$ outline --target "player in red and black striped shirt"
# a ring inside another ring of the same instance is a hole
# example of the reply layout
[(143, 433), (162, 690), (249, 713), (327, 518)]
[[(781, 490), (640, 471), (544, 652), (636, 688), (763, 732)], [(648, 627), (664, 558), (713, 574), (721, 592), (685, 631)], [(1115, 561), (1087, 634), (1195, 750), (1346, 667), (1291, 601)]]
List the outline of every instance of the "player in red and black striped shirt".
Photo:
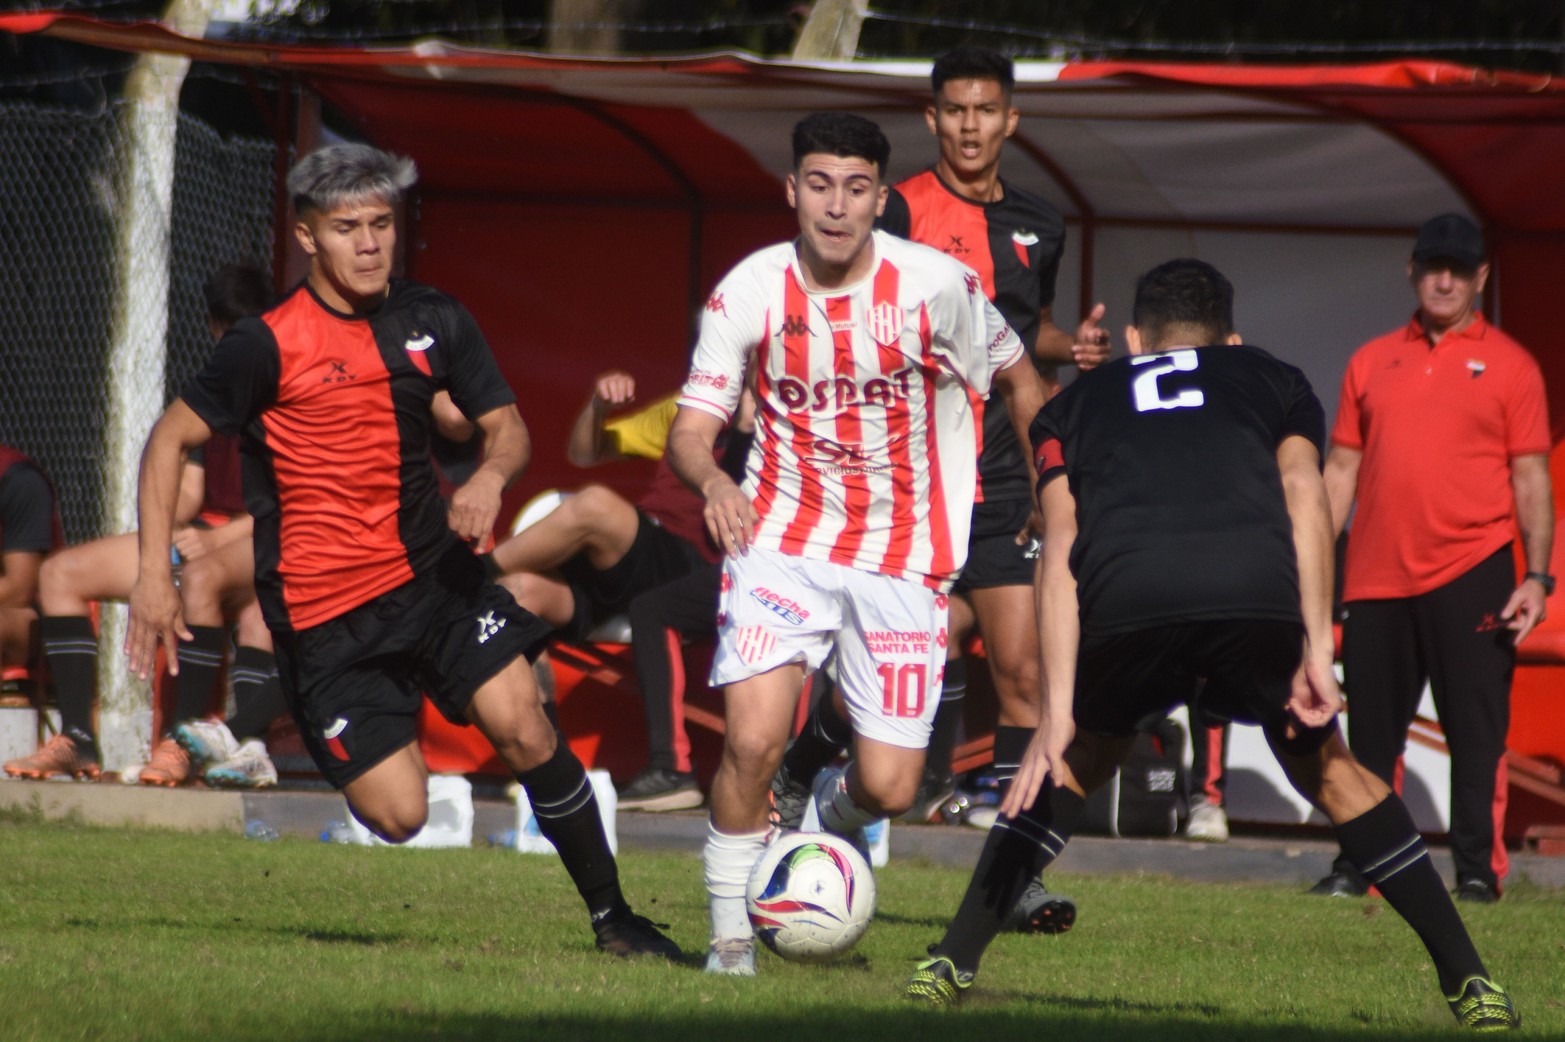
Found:
[[(356, 143), (322, 147), (301, 160), (288, 175), (297, 240), (309, 258), (309, 275), (282, 302), (258, 318), (238, 323), (153, 429), (144, 455), (140, 487), (141, 551), (127, 646), (133, 669), (146, 674), (160, 641), (172, 652), (188, 635), (169, 570), (168, 548), (179, 453), (219, 432), (243, 435), (246, 504), (254, 518), (257, 592), (273, 636), (283, 686), (305, 742), (321, 771), (344, 793), (355, 816), (383, 840), (406, 842), (427, 820), (426, 769), (416, 743), (415, 721), (425, 694), (452, 722), (476, 724), (527, 791), (539, 821), (589, 907), (599, 948), (617, 954), (677, 957), (677, 947), (625, 903), (586, 772), (544, 714), (527, 658), (539, 651), (550, 629), (491, 582), (472, 547), (491, 534), (503, 489), (526, 466), (527, 432), (486, 341), (466, 308), (440, 291), (392, 276), (397, 207), (417, 177), (411, 161)], [(431, 401), (443, 389), (484, 436), (483, 460), (446, 504), (441, 498), (430, 454)]]

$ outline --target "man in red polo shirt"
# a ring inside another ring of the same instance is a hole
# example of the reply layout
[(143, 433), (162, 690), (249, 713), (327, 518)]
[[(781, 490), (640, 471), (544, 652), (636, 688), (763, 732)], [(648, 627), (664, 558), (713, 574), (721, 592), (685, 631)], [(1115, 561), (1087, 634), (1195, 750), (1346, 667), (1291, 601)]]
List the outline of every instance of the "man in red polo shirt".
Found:
[[(1490, 272), (1480, 229), (1460, 214), (1444, 214), (1420, 228), (1408, 271), (1420, 308), (1406, 326), (1367, 343), (1350, 359), (1324, 474), (1337, 533), (1357, 501), (1345, 567), (1343, 647), (1350, 743), (1361, 763), (1390, 782), (1427, 679), (1451, 753), (1451, 841), (1459, 899), (1489, 904), (1498, 899), (1508, 860), (1496, 824), (1503, 819), (1505, 792), (1498, 783), (1509, 722), (1509, 698), (1516, 646), (1542, 619), (1556, 580), (1547, 573), (1553, 538), (1553, 503), (1548, 464), (1550, 437), (1543, 381), (1537, 363), (1525, 349), (1485, 320), (1475, 307)], [(1311, 893), (1354, 897), (1368, 890), (1363, 879), (1342, 858)], [(1512, 543), (1519, 526), (1526, 575), (1518, 585)]]

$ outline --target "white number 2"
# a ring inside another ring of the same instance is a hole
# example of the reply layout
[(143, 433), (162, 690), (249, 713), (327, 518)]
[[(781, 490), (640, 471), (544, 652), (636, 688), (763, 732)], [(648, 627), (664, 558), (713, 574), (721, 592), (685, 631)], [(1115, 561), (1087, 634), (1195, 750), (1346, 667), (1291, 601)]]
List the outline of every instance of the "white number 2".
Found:
[(1198, 389), (1186, 389), (1171, 398), (1162, 397), (1157, 384), (1158, 377), (1171, 371), (1195, 371), (1198, 365), (1198, 357), (1194, 350), (1182, 350), (1164, 354), (1139, 355), (1131, 359), (1131, 365), (1148, 365), (1146, 369), (1134, 378), (1132, 387), (1136, 410), (1140, 412), (1166, 409), (1197, 408), (1204, 404), (1204, 393)]

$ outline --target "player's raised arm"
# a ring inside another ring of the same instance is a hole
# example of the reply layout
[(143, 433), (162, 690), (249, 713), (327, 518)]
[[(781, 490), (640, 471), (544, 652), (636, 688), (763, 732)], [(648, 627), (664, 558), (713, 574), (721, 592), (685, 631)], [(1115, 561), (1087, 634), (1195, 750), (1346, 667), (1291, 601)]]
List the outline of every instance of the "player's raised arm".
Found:
[(705, 500), (704, 517), (713, 542), (726, 553), (744, 554), (750, 544), (758, 516), (749, 498), (714, 459), (715, 441), (725, 425), (720, 418), (703, 410), (681, 405), (669, 433), (667, 451), (669, 463), (675, 474)]
[(530, 458), (530, 438), (526, 427), (515, 404), (507, 404), (484, 413), (475, 421), (484, 438), (482, 461), (471, 477), (453, 494), (448, 512), (448, 525), (457, 536), (470, 542), (479, 542), (490, 535), (499, 512), (501, 493), (521, 474)]
[(176, 399), (154, 426), (143, 451), (138, 487), (139, 543), (138, 576), (129, 598), (129, 621), (124, 648), (131, 671), (144, 680), (150, 676), (159, 643), (164, 646), (170, 674), (177, 674), (177, 641), (193, 639), (183, 620), (181, 600), (173, 584), (170, 550), (184, 457), (189, 450), (210, 440), (211, 428), (181, 399)]
[(592, 396), (574, 420), (567, 446), (567, 457), (571, 463), (579, 467), (591, 467), (624, 457), (606, 435), (604, 421), (612, 411), (629, 405), (636, 400), (636, 386), (634, 376), (623, 370), (610, 370), (599, 375), (594, 382)]

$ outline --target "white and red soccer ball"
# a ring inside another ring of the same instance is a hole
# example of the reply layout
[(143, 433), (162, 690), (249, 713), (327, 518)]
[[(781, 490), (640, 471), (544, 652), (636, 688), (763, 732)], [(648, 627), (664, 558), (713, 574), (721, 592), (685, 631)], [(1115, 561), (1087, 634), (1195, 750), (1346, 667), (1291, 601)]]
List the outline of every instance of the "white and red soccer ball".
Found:
[(875, 910), (876, 886), (869, 864), (845, 839), (826, 833), (795, 832), (784, 835), (771, 844), (752, 869), (746, 888), (747, 912), (758, 939), (776, 954), (790, 961), (815, 962), (831, 959), (852, 947), (867, 929)]

